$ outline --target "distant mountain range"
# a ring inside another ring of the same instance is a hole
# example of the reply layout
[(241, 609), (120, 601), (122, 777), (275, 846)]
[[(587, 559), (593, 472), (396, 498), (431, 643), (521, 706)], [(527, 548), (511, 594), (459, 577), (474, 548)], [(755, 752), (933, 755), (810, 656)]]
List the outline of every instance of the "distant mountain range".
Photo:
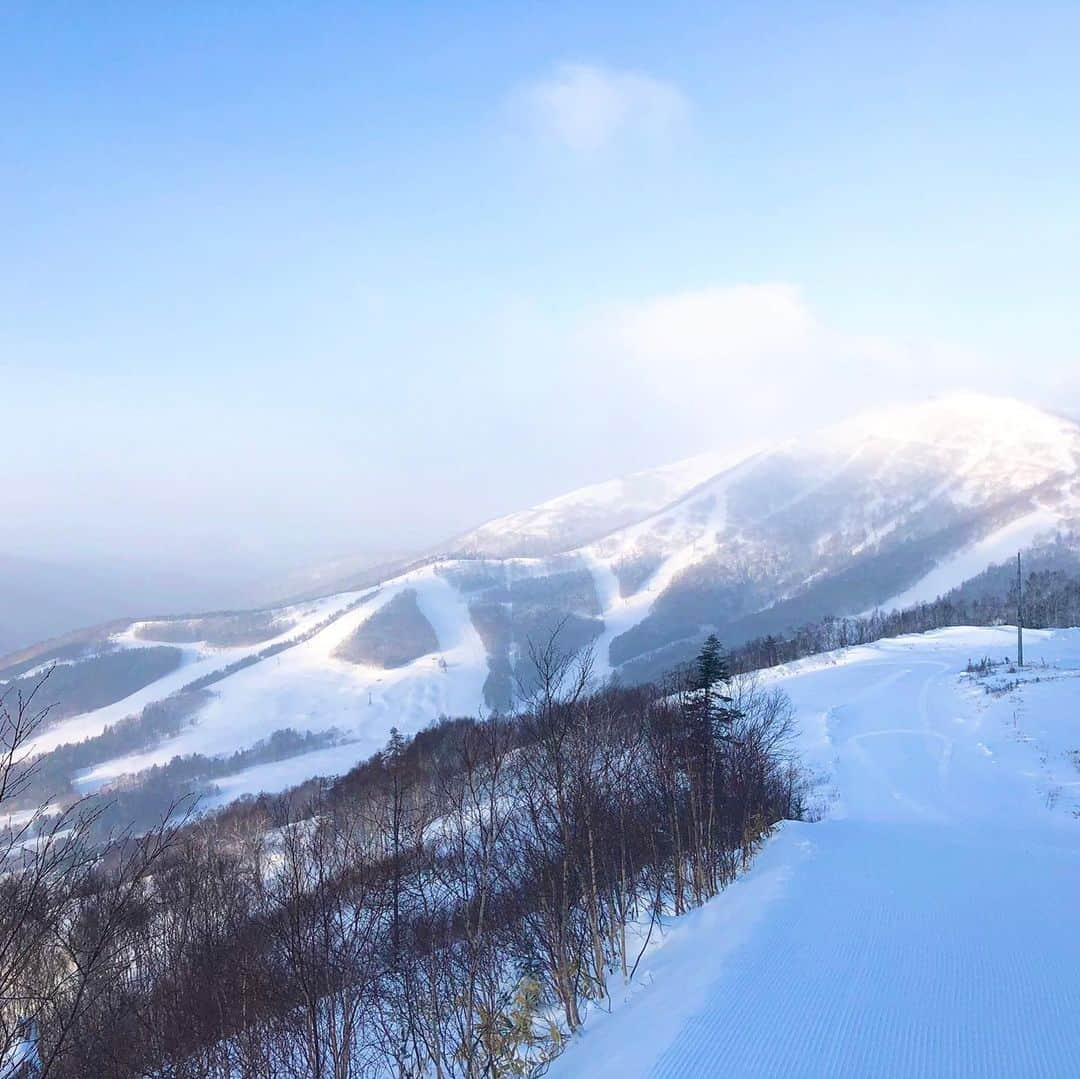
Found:
[[(184, 720), (162, 729), (135, 722), (120, 754), (113, 743), (85, 751), (77, 789), (89, 789), (185, 753), (216, 755), (245, 749), (278, 730), (328, 732), (348, 745), (326, 745), (285, 761), (263, 761), (216, 780), (220, 800), (251, 790), (274, 789), (316, 773), (341, 771), (382, 744), (391, 726), (411, 731), (441, 715), (510, 708), (527, 679), (527, 645), (559, 627), (564, 648), (593, 647), (597, 676), (646, 679), (691, 655), (710, 631), (732, 644), (818, 619), (933, 598), (1022, 549), (1054, 542), (1073, 546), (1080, 531), (1080, 426), (1012, 399), (965, 395), (863, 416), (800, 440), (771, 446), (733, 458), (707, 456), (576, 491), (540, 506), (487, 523), (412, 566), (355, 573), (345, 587), (326, 584), (327, 595), (267, 611), (124, 624), (33, 649), (0, 663), (0, 678), (29, 677), (52, 658), (65, 662), (67, 691), (93, 708), (64, 707), (68, 716), (41, 735), (39, 749), (99, 736), (105, 727), (180, 695)], [(116, 689), (79, 690), (79, 682), (113, 679)]]
[(13, 556), (0, 553), (0, 656), (34, 642), (109, 619), (142, 614), (205, 609), (209, 605), (240, 602), (252, 593), (249, 585), (225, 573), (213, 576), (196, 572), (173, 572), (167, 566), (155, 567), (88, 561), (80, 563)]

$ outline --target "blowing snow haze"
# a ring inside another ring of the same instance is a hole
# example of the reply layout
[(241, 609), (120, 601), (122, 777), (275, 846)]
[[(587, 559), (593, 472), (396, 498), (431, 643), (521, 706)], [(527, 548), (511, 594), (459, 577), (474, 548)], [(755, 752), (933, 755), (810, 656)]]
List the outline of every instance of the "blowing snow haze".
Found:
[(212, 4), (14, 6), (0, 17), (0, 882), (0, 1076), (469, 1078), (510, 1075), (914, 1077), (1072, 1075), (1078, 1058), (1080, 831), (1080, 307), (1078, 297), (1080, 5), (654, 3)]

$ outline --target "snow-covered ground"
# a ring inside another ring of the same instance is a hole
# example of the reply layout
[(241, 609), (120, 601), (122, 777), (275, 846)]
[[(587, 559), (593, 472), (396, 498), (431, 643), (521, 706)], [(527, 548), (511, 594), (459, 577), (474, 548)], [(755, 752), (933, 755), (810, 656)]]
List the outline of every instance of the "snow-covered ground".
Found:
[(551, 554), (570, 549), (645, 519), (691, 492), (694, 488), (752, 455), (752, 447), (737, 451), (706, 453), (665, 466), (577, 489), (533, 507), (492, 520), (451, 542), (448, 547), (455, 551), (478, 552), (495, 558), (526, 554)]
[(809, 763), (828, 774), (821, 787), (829, 808), (821, 823), (784, 823), (745, 876), (710, 904), (674, 923), (642, 964), (628, 999), (616, 999), (611, 1014), (595, 1007), (584, 1030), (550, 1072), (557, 1077), (588, 1076), (1069, 1076), (1080, 1069), (1080, 769), (1080, 630), (1027, 634), (1028, 669), (1016, 675), (1000, 667), (985, 678), (964, 675), (968, 659), (1003, 658), (1015, 651), (1014, 629), (956, 629), (900, 639), (807, 660), (769, 674), (793, 697), (802, 722), (802, 749)]
[[(234, 647), (213, 647), (201, 642), (169, 646), (179, 648), (184, 660), (177, 669), (117, 702), (73, 717), (48, 727), (26, 747), (31, 754), (47, 752), (66, 742), (78, 742), (101, 734), (108, 726), (137, 713), (148, 704), (161, 700), (199, 679), (223, 670), (232, 664), (311, 631), (340, 612), (347, 610), (359, 597), (359, 593), (343, 593), (294, 608), (284, 608), (281, 613), (289, 626), (276, 636), (254, 644)], [(149, 636), (142, 638), (137, 637), (138, 629), (148, 623), (134, 622), (122, 632), (110, 638), (111, 645), (127, 648), (144, 647), (159, 643)]]
[[(219, 781), (230, 799), (247, 792), (283, 790), (317, 774), (341, 774), (382, 747), (392, 726), (408, 734), (441, 715), (475, 714), (482, 705), (488, 658), (460, 593), (430, 566), (403, 575), (339, 617), (308, 640), (235, 673), (214, 687), (214, 695), (198, 716), (198, 723), (149, 750), (111, 759), (78, 777), (81, 790), (90, 791), (121, 775), (168, 762), (173, 756), (197, 753), (211, 755), (250, 745), (276, 730), (287, 727), (318, 732), (336, 728), (349, 738), (348, 743), (270, 764), (259, 765)], [(406, 588), (414, 591), (422, 613), (434, 629), (441, 650), (399, 668), (385, 669), (336, 658), (333, 652), (364, 621)], [(55, 742), (75, 724), (67, 722), (48, 734)]]

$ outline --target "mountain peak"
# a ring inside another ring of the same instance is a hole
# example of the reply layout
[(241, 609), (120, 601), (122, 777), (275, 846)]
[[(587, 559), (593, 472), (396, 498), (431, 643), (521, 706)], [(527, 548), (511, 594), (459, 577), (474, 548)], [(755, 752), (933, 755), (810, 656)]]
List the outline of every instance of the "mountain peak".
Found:
[(1057, 443), (1064, 439), (1074, 438), (1080, 431), (1076, 423), (1020, 399), (969, 391), (936, 396), (918, 403), (873, 410), (837, 425), (832, 430), (840, 434), (871, 433), (879, 437), (908, 441), (947, 440), (978, 434), (989, 435), (996, 441), (1032, 440)]
[(664, 512), (681, 499), (695, 496), (701, 488), (727, 487), (732, 467), (761, 455), (848, 457), (856, 455), (871, 461), (900, 457), (930, 474), (947, 474), (970, 483), (969, 499), (1001, 482), (1011, 489), (1025, 489), (1044, 477), (1076, 469), (1080, 463), (1080, 426), (1019, 398), (969, 391), (944, 394), (915, 403), (871, 410), (802, 438), (765, 448), (706, 453), (665, 466), (586, 486), (526, 509), (492, 520), (451, 542), (449, 550), (492, 557), (545, 556), (578, 548)]
[(870, 412), (832, 427), (811, 443), (833, 450), (840, 448), (881, 458), (902, 454), (911, 462), (918, 462), (957, 479), (964, 478), (982, 488), (1026, 489), (1042, 479), (1075, 472), (1080, 464), (1080, 425), (1039, 407), (1014, 398), (971, 392), (945, 395), (915, 404)]

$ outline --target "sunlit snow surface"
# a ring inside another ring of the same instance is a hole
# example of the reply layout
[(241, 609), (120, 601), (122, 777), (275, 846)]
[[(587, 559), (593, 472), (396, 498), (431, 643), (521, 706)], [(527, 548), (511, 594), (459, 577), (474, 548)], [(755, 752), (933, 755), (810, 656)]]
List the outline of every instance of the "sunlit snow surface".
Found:
[(711, 903), (673, 924), (657, 948), (643, 959), (634, 988), (614, 999), (612, 1015), (595, 1007), (583, 1032), (550, 1072), (557, 1077), (586, 1076), (1072, 1076), (1080, 1059), (1080, 778), (1074, 754), (1080, 747), (1080, 630), (1027, 634), (1028, 670), (973, 679), (962, 674), (968, 660), (1014, 654), (1014, 629), (960, 629), (891, 641), (801, 662), (769, 676), (790, 694), (799, 711), (805, 759), (828, 776), (820, 787), (829, 808), (823, 822), (784, 824), (747, 875)]
[(454, 541), (450, 546), (454, 550), (500, 557), (518, 554), (551, 554), (567, 550), (643, 519), (691, 492), (694, 488), (736, 464), (750, 454), (749, 448), (735, 453), (706, 453), (665, 466), (577, 489), (528, 509), (509, 514), (488, 522)]
[[(487, 669), (486, 653), (459, 592), (429, 566), (396, 579), (360, 605), (348, 610), (311, 639), (235, 673), (213, 687), (210, 702), (200, 711), (197, 723), (151, 750), (110, 760), (80, 777), (81, 790), (93, 790), (115, 777), (167, 762), (174, 756), (195, 753), (214, 755), (249, 745), (281, 728), (320, 732), (335, 728), (350, 740), (346, 744), (254, 768), (217, 782), (224, 795), (213, 802), (226, 801), (243, 793), (281, 790), (315, 775), (341, 774), (382, 747), (392, 726), (408, 734), (441, 715), (475, 714), (481, 706)], [(404, 589), (414, 589), (420, 609), (438, 636), (441, 651), (388, 671), (334, 657), (335, 649), (366, 619)], [(57, 742), (76, 720), (60, 725), (50, 736)], [(98, 714), (78, 718), (85, 724)]]

